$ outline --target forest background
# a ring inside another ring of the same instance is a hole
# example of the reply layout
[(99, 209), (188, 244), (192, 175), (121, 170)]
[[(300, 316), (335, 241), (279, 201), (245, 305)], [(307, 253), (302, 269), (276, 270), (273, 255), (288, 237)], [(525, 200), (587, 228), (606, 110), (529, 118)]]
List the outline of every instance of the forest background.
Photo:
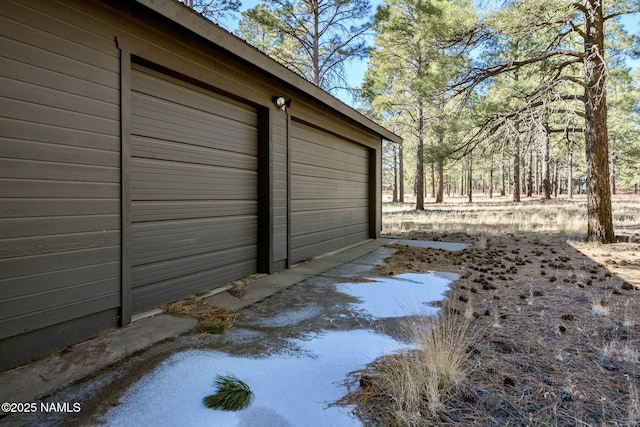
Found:
[(640, 174), (640, 0), (617, 0), (604, 3), (599, 0), (568, 1), (534, 0), (385, 0), (380, 4), (372, 4), (367, 0), (267, 0), (263, 2), (232, 0), (185, 0), (186, 4), (231, 31), (302, 76), (336, 96), (404, 138), (404, 145), (386, 144), (383, 158), (385, 188), (392, 190), (392, 200), (402, 202), (406, 192), (415, 195), (415, 210), (423, 210), (426, 196), (441, 204), (446, 197), (465, 196), (472, 203), (474, 193), (508, 196), (518, 203), (523, 196), (541, 195), (544, 199), (586, 193), (588, 226), (587, 240), (614, 243), (611, 196), (623, 190), (638, 193)]

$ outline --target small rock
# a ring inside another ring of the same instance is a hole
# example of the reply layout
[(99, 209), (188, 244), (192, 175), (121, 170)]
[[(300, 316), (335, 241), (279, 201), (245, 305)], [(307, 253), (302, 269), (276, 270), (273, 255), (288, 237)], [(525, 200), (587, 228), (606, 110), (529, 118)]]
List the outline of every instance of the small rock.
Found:
[(559, 396), (562, 401), (572, 401), (573, 399), (573, 395), (568, 391), (564, 390), (560, 392)]

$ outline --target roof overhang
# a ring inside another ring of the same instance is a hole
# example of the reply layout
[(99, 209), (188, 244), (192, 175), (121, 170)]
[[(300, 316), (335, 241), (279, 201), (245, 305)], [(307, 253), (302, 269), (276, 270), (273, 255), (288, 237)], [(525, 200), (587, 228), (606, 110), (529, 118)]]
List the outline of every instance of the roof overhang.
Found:
[(314, 98), (331, 109), (379, 135), (383, 139), (402, 144), (402, 138), (388, 130), (336, 98), (327, 92), (295, 73), (238, 37), (212, 22), (176, 0), (135, 0), (135, 1), (223, 49), (258, 68), (264, 72)]

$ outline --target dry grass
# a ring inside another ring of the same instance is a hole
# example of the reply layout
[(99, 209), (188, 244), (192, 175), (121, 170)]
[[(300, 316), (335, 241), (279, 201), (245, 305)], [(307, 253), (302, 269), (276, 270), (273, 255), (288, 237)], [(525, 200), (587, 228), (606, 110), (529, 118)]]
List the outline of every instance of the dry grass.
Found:
[(202, 295), (192, 295), (175, 302), (162, 305), (161, 308), (168, 314), (181, 317), (190, 316), (198, 319), (198, 330), (200, 333), (197, 337), (204, 337), (210, 335), (214, 329), (218, 331), (223, 331), (229, 329), (237, 321), (242, 318), (239, 314), (217, 307), (211, 306)]
[[(424, 211), (416, 212), (414, 203), (385, 204), (383, 227), (383, 234), (394, 234), (421, 231), (435, 233), (457, 233), (486, 234), (502, 233), (543, 232), (561, 233), (567, 236), (576, 237), (587, 234), (586, 196), (575, 196), (572, 200), (554, 199), (550, 200), (534, 199), (525, 199), (520, 203), (515, 203), (504, 197), (496, 197), (492, 198), (476, 197), (477, 202), (470, 204), (463, 198), (453, 199), (443, 204), (427, 204)], [(619, 234), (628, 238), (640, 239), (640, 196), (626, 196), (613, 197), (614, 223)]]
[[(446, 251), (395, 246), (396, 252), (378, 271), (382, 275), (435, 270), (457, 272), (461, 277), (453, 283), (445, 305), (448, 313), (470, 324), (463, 335), (453, 337), (473, 349), (462, 370), (464, 379), (457, 383), (432, 379), (445, 377), (444, 368), (418, 351), (380, 359), (352, 377), (349, 394), (340, 402), (356, 404), (355, 413), (368, 425), (403, 426), (407, 425), (556, 426), (637, 426), (640, 419), (638, 388), (640, 381), (640, 231), (640, 197), (614, 197), (614, 218), (619, 244), (599, 245), (580, 242), (586, 231), (585, 200), (578, 197), (572, 201), (529, 201), (518, 205), (504, 199), (485, 200), (469, 205), (463, 201), (428, 206), (425, 212), (415, 212), (410, 205), (386, 204), (384, 221), (386, 236), (408, 239), (461, 241), (471, 243), (471, 247), (452, 256)], [(449, 356), (461, 348), (450, 342)], [(434, 375), (428, 366), (438, 367), (444, 373)], [(474, 338), (467, 334), (471, 330), (477, 331)]]
[(239, 280), (234, 281), (229, 284), (230, 287), (227, 291), (228, 293), (236, 298), (241, 299), (248, 293), (247, 286), (254, 282), (265, 274), (254, 274), (243, 278)]
[(344, 405), (356, 405), (358, 417), (368, 425), (418, 426), (423, 425), (425, 419), (440, 421), (447, 418), (446, 403), (453, 395), (463, 390), (466, 377), (471, 368), (471, 343), (474, 337), (469, 328), (469, 321), (463, 317), (451, 314), (446, 314), (435, 318), (426, 318), (406, 324), (407, 329), (415, 345), (413, 350), (381, 358), (365, 370), (353, 372), (347, 385), (351, 392), (337, 404)]

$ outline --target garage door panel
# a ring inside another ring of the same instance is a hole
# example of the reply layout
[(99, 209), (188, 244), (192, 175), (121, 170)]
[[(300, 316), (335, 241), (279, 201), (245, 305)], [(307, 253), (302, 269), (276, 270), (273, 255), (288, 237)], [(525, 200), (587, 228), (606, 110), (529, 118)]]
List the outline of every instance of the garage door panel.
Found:
[(224, 218), (209, 220), (182, 221), (178, 224), (165, 224), (165, 222), (132, 224), (132, 239), (131, 262), (133, 266), (199, 254), (231, 247), (249, 245), (255, 243), (255, 236), (257, 232), (257, 220), (233, 217), (229, 219)]
[(257, 202), (253, 200), (242, 201), (236, 200), (187, 200), (179, 201), (173, 200), (164, 202), (156, 201), (138, 201), (132, 215), (132, 222), (155, 221), (165, 221), (182, 219), (211, 218), (227, 216), (240, 216), (253, 215), (257, 210)]
[(238, 262), (247, 262), (255, 260), (255, 254), (252, 246), (243, 246), (220, 250), (187, 257), (171, 259), (163, 262), (143, 265), (135, 269), (132, 276), (132, 280), (136, 287), (145, 286), (155, 283), (169, 280), (195, 273), (214, 269)]
[(320, 233), (314, 233), (292, 238), (292, 244), (296, 249), (296, 262), (303, 260), (344, 247), (362, 241), (362, 234), (368, 232), (368, 226), (358, 225), (353, 225), (337, 229), (324, 231)]
[(291, 243), (292, 263), (368, 239), (369, 235), (369, 152), (367, 148), (325, 132), (293, 121), (292, 128), (291, 192)]
[(368, 184), (360, 182), (352, 182), (332, 180), (324, 180), (312, 177), (297, 177), (295, 186), (292, 189), (292, 198), (296, 200), (334, 199), (357, 199), (367, 201), (368, 199), (367, 194)]
[(292, 200), (291, 207), (292, 205), (292, 211), (296, 212), (309, 211), (318, 211), (345, 208), (360, 208), (364, 210), (368, 208), (368, 201), (360, 199), (346, 200), (348, 199), (335, 199), (309, 199), (308, 200), (300, 199)]
[(133, 200), (155, 200), (159, 201), (187, 199), (194, 200), (257, 200), (257, 171), (253, 170), (183, 164), (175, 162), (164, 162), (145, 159), (133, 159), (131, 163), (131, 191)]
[(245, 192), (257, 194), (257, 190), (254, 185), (257, 178), (257, 165), (253, 162), (246, 162), (246, 167), (252, 169), (245, 169), (231, 168), (224, 166), (198, 165), (187, 163), (148, 159), (134, 159), (131, 163), (131, 173), (134, 182), (147, 188), (155, 188), (160, 191), (167, 187), (198, 185), (202, 187), (211, 187), (213, 191), (217, 187), (228, 188), (241, 194), (241, 198), (246, 197)]
[(220, 150), (215, 153), (208, 147), (197, 146), (173, 141), (167, 141), (137, 136), (132, 138), (131, 155), (138, 158), (172, 161), (185, 163), (216, 166), (224, 166), (234, 168), (250, 168), (255, 167), (255, 155), (230, 151), (224, 151)]
[(154, 98), (166, 101), (176, 106), (176, 108), (185, 107), (192, 109), (196, 109), (221, 118), (229, 118), (235, 121), (239, 120), (248, 123), (254, 123), (255, 110), (242, 103), (223, 96), (210, 91), (202, 90), (188, 83), (168, 76), (162, 73), (134, 64), (133, 67), (135, 71), (132, 74), (132, 86), (137, 93), (150, 94)]
[[(292, 150), (292, 154), (296, 159), (295, 167), (299, 168), (305, 165), (316, 166), (321, 166), (331, 170), (345, 170), (354, 171), (360, 173), (367, 173), (368, 167), (363, 157), (351, 155), (337, 150), (329, 153), (324, 153), (325, 149), (315, 150), (313, 144), (304, 144), (307, 146), (304, 149), (298, 148)], [(292, 173), (296, 170), (292, 168)]]
[[(296, 150), (309, 152), (308, 150), (316, 151), (320, 154), (326, 156), (328, 153), (330, 158), (335, 155), (330, 153), (336, 153), (350, 154), (359, 157), (364, 158), (368, 157), (362, 146), (356, 145), (337, 136), (303, 124), (294, 123), (297, 143), (294, 149)], [(319, 139), (320, 131), (322, 135)]]
[(292, 176), (299, 177), (303, 179), (310, 177), (322, 179), (345, 181), (350, 181), (367, 183), (366, 179), (368, 170), (362, 170), (358, 171), (355, 167), (347, 170), (313, 165), (296, 165), (295, 169), (292, 167)]
[[(211, 116), (204, 112), (183, 107), (178, 116), (175, 111), (177, 107), (156, 100), (156, 104), (151, 100), (134, 93), (132, 98), (134, 103), (144, 101), (146, 104), (137, 107), (132, 125), (132, 134), (143, 135), (161, 140), (167, 140), (180, 142), (212, 148), (244, 152), (248, 154), (255, 154), (257, 147), (236, 146), (237, 138), (253, 138), (257, 133), (256, 128), (242, 121), (234, 121)], [(216, 137), (213, 141), (211, 136), (212, 126), (215, 126)]]
[[(305, 224), (304, 229), (297, 230), (301, 234), (308, 234), (320, 232), (324, 230), (332, 230), (342, 228), (346, 225), (361, 225), (368, 226), (368, 217), (367, 212), (360, 208), (339, 208), (339, 209), (315, 211), (298, 212), (292, 215), (292, 221)], [(298, 236), (292, 233), (292, 237)]]
[(242, 261), (231, 263), (219, 268), (215, 268), (179, 277), (158, 282), (147, 286), (132, 289), (132, 309), (134, 312), (175, 300), (221, 283), (225, 283), (255, 273), (257, 266), (255, 259), (247, 261)]
[(132, 307), (135, 311), (173, 300), (194, 292), (254, 273), (257, 269), (258, 202), (257, 113), (255, 109), (190, 84), (135, 65), (132, 74), (132, 115), (129, 169), (131, 202), (130, 251)]

